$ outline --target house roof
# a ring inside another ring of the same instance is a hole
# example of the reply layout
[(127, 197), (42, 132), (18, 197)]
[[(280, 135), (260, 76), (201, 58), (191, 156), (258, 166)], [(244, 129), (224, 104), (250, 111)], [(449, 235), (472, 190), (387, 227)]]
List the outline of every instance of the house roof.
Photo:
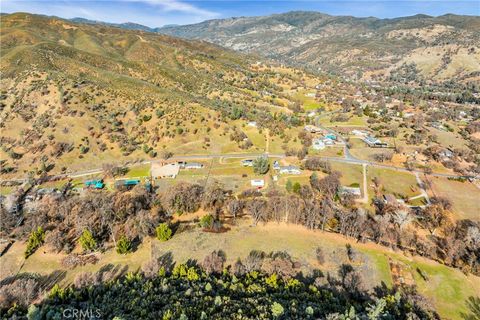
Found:
[(263, 187), (265, 183), (263, 179), (254, 179), (252, 180), (251, 181), (251, 186), (261, 186)]
[(282, 166), (281, 165), (280, 170), (288, 170), (288, 171), (292, 170), (296, 170), (300, 171), (299, 167), (291, 165), (287, 165), (289, 166)]

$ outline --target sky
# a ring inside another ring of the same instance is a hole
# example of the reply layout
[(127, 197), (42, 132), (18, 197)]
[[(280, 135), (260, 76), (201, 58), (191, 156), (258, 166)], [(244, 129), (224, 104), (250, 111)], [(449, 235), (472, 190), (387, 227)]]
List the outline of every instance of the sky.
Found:
[(6, 13), (19, 12), (25, 12), (56, 16), (64, 18), (72, 18), (77, 17), (114, 23), (131, 22), (139, 23), (151, 27), (159, 27), (170, 24), (190, 24), (212, 19), (233, 17), (266, 15), (298, 10), (307, 11), (316, 11), (333, 15), (350, 15), (358, 17), (365, 17), (372, 16), (380, 18), (390, 18), (413, 15), (421, 13), (436, 16), (450, 13), (468, 15), (480, 15), (480, 0), (385, 0), (381, 1), (361, 0), (306, 0), (301, 1), (293, 0), (259, 0), (255, 1), (247, 0), (202, 1), (180, 0), (94, 0), (0, 0), (0, 12)]

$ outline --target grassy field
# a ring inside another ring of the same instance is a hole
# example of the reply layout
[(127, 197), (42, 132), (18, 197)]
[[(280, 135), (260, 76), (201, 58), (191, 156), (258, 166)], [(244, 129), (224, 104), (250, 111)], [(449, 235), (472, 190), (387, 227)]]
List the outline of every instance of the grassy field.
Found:
[[(317, 268), (334, 276), (339, 265), (343, 263), (352, 263), (361, 274), (363, 285), (370, 289), (382, 282), (391, 287), (392, 283), (388, 260), (400, 262), (407, 267), (405, 271), (411, 273), (419, 291), (427, 297), (443, 318), (454, 319), (461, 319), (460, 312), (466, 312), (464, 301), (470, 296), (479, 294), (480, 278), (471, 275), (467, 276), (458, 270), (441, 265), (435, 262), (418, 257), (407, 257), (399, 253), (371, 243), (357, 243), (339, 235), (309, 230), (300, 226), (270, 223), (253, 227), (248, 220), (242, 220), (228, 232), (218, 234), (202, 232), (199, 228), (188, 229), (174, 235), (172, 239), (166, 242), (160, 242), (154, 239), (148, 239), (133, 253), (126, 255), (118, 255), (113, 249), (98, 254), (99, 262), (95, 265), (87, 265), (66, 271), (59, 262), (63, 256), (50, 253), (44, 246), (23, 263), (24, 243), (15, 243), (0, 260), (2, 277), (19, 272), (38, 272), (42, 274), (50, 274), (55, 271), (62, 271), (61, 283), (65, 285), (70, 284), (79, 272), (96, 271), (109, 265), (118, 269), (118, 273), (138, 270), (143, 263), (149, 260), (152, 255), (157, 256), (170, 252), (175, 262), (184, 262), (190, 258), (200, 262), (210, 251), (222, 249), (226, 254), (227, 263), (234, 263), (236, 259), (246, 257), (251, 250), (276, 251), (286, 251), (302, 264), (301, 269), (307, 272), (312, 269)], [(353, 262), (349, 262), (345, 247), (348, 242), (358, 254), (358, 258)], [(319, 247), (324, 251), (325, 261), (322, 265), (317, 262), (315, 251)], [(423, 280), (416, 271), (417, 267), (427, 275), (427, 281)]]
[(343, 157), (344, 153), (344, 151), (343, 146), (333, 146), (331, 147), (326, 147), (325, 149), (321, 150), (315, 150), (312, 148), (309, 149), (308, 154), (310, 155), (314, 155), (326, 157)]
[(453, 207), (452, 210), (456, 217), (460, 219), (467, 219), (480, 220), (480, 191), (476, 186), (469, 182), (461, 182), (449, 180), (445, 178), (435, 177), (429, 177), (430, 182), (432, 182), (431, 191), (433, 191), (432, 195), (448, 198), (452, 203)]
[(419, 194), (419, 192), (415, 176), (411, 173), (379, 168), (372, 167), (368, 167), (367, 172), (367, 180), (369, 184), (369, 194), (373, 195), (374, 194), (372, 186), (373, 182), (372, 181), (374, 177), (377, 177), (380, 181), (382, 193), (387, 194), (393, 194), (398, 198), (407, 197), (411, 197), (415, 196)]
[(365, 116), (351, 116), (348, 121), (342, 122), (332, 122), (330, 121), (331, 117), (331, 115), (327, 115), (329, 116), (321, 117), (319, 120), (320, 124), (327, 127), (364, 127), (368, 126), (366, 120), (369, 118)]
[(349, 186), (352, 184), (358, 183), (362, 187), (363, 183), (363, 179), (362, 166), (358, 165), (348, 164), (336, 162), (332, 162), (331, 165), (332, 170), (339, 171), (342, 175), (340, 179), (341, 183), (345, 186)]
[(322, 103), (317, 101), (314, 97), (309, 97), (305, 95), (308, 93), (312, 93), (313, 91), (300, 90), (297, 94), (294, 95), (294, 98), (302, 103), (303, 109), (306, 111), (311, 111), (326, 106)]

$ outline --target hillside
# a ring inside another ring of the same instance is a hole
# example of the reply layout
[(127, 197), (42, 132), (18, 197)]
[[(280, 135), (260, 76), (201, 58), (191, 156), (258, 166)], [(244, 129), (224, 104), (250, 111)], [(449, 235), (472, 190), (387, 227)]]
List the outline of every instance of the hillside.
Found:
[[(282, 91), (289, 83), (281, 87), (269, 80), (276, 75), (260, 69), (247, 57), (204, 42), (183, 40), (163, 35), (100, 25), (77, 24), (57, 18), (18, 13), (3, 16), (0, 27), (2, 47), (1, 72), (1, 116), (3, 173), (17, 170), (16, 176), (48, 169), (58, 172), (74, 167), (91, 168), (110, 161), (127, 160), (160, 156), (164, 153), (211, 153), (247, 151), (256, 152), (255, 137), (259, 135), (257, 128), (250, 129), (248, 139), (228, 139), (249, 119), (263, 120), (264, 126), (278, 129), (288, 124), (290, 118), (272, 119), (268, 108), (275, 107), (280, 111), (294, 104)], [(282, 105), (277, 105), (272, 97), (278, 98)]]
[(444, 81), (454, 77), (463, 82), (477, 80), (480, 69), (480, 16), (470, 16), (447, 15), (436, 17), (421, 15), (393, 19), (359, 18), (348, 16), (332, 16), (315, 12), (289, 12), (289, 13), (255, 17), (244, 17), (205, 21), (197, 24), (159, 28), (158, 32), (190, 39), (201, 39), (243, 52), (256, 53), (270, 58), (279, 59), (287, 63), (306, 66), (313, 70), (325, 71), (355, 79), (360, 78), (364, 79), (406, 81), (415, 80), (419, 82), (429, 79)]

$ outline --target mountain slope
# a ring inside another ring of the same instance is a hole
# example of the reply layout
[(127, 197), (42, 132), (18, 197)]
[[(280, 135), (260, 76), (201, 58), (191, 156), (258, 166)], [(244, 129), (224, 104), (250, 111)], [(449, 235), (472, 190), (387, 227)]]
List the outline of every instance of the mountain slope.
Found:
[(360, 18), (345, 16), (332, 16), (315, 12), (289, 12), (289, 13), (260, 17), (245, 17), (206, 21), (197, 24), (159, 28), (158, 32), (190, 39), (201, 39), (243, 52), (256, 53), (271, 58), (279, 59), (285, 62), (309, 67), (314, 70), (320, 70), (348, 76), (354, 78), (361, 77), (365, 79), (404, 80), (403, 74), (409, 66), (417, 70), (416, 80), (431, 79), (442, 81), (455, 77), (466, 80), (474, 80), (480, 70), (480, 17), (449, 15), (434, 17), (423, 15), (392, 19)]

